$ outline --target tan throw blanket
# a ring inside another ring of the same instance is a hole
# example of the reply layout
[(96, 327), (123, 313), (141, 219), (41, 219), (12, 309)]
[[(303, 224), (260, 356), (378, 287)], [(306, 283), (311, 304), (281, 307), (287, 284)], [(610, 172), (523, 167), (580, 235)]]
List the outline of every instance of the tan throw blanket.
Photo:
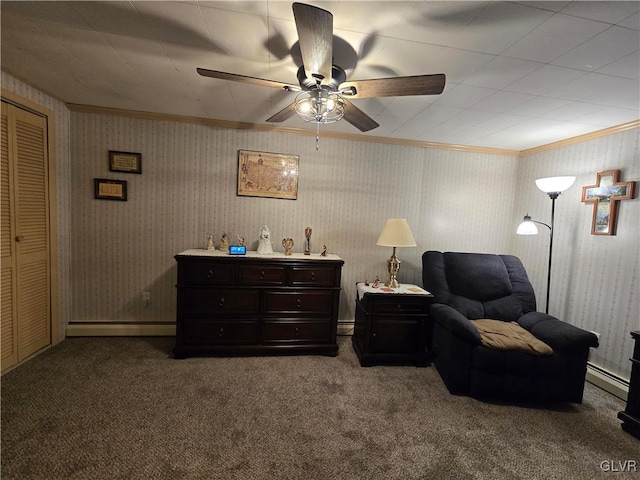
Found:
[(507, 322), (489, 319), (470, 320), (479, 332), (481, 337), (481, 341), (484, 346), (500, 350), (514, 350), (529, 353), (536, 355), (550, 355), (554, 352), (551, 347), (538, 339), (532, 334), (520, 326), (515, 322)]

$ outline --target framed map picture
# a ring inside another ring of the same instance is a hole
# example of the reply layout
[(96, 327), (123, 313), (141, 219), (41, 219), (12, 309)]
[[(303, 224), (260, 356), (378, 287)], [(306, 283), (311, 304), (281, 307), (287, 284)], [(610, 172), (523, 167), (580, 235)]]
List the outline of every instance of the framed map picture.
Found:
[(297, 200), (299, 155), (295, 155), (253, 151), (239, 150), (238, 163), (237, 195), (242, 196), (266, 197)]

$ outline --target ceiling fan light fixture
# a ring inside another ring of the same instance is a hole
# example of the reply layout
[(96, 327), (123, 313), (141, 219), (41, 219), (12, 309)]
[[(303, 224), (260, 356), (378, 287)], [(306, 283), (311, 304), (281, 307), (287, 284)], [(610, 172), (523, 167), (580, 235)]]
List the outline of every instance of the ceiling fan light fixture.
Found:
[(295, 104), (295, 110), (298, 116), (306, 122), (321, 124), (326, 124), (336, 122), (342, 119), (344, 115), (344, 102), (338, 92), (332, 92), (320, 89), (315, 89), (301, 93), (296, 97)]

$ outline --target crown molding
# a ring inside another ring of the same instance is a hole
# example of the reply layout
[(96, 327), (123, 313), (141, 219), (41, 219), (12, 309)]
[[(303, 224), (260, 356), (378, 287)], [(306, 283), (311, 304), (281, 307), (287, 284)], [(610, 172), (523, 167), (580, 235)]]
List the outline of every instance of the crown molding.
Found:
[[(395, 138), (327, 131), (323, 131), (323, 137), (345, 140), (436, 149), (460, 151), (464, 152), (521, 157), (532, 155), (544, 151), (558, 148), (618, 133), (640, 127), (640, 120), (634, 121), (559, 141), (520, 151), (514, 150), (451, 144)], [(304, 129), (261, 124), (212, 119), (197, 117), (158, 113), (67, 103), (66, 105), (69, 110), (74, 112), (100, 114), (150, 120), (165, 121), (203, 125), (231, 129), (239, 129), (311, 136), (315, 136), (317, 131)]]
[(640, 120), (630, 122), (596, 131), (559, 141), (536, 147), (530, 149), (526, 149), (519, 152), (519, 156), (522, 157), (532, 155), (540, 152), (563, 147), (570, 145), (587, 141), (618, 133), (633, 129), (640, 128)]
[[(196, 117), (129, 110), (68, 103), (67, 108), (74, 112), (110, 115), (142, 119), (196, 124), (231, 129), (245, 129), (259, 131), (283, 133), (310, 136), (316, 136), (316, 131), (289, 127), (212, 119)], [(328, 131), (322, 131), (322, 137), (365, 142), (439, 149), (498, 155), (518, 156), (519, 151), (514, 150), (469, 146), (384, 137)]]

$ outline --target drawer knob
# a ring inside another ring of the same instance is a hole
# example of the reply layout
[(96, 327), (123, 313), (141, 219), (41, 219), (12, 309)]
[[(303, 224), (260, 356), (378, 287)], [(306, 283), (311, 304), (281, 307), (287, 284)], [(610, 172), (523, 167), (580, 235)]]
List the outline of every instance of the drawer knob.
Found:
[(260, 280), (264, 280), (265, 276), (265, 272), (263, 271), (261, 271), (259, 277)]
[(222, 337), (224, 335), (224, 331), (223, 327), (220, 327), (220, 329), (218, 335), (220, 337)]
[(311, 272), (311, 280), (314, 281), (315, 281), (316, 277), (315, 279), (315, 272)]
[(297, 308), (301, 308), (302, 304), (302, 302), (300, 298), (299, 297), (296, 301), (296, 306)]
[(213, 269), (210, 269), (207, 274), (207, 278), (213, 278), (214, 274)]
[(295, 329), (295, 337), (298, 338), (299, 336), (299, 329), (297, 326)]
[(224, 306), (225, 302), (225, 301), (224, 297), (221, 297), (219, 301), (219, 306), (222, 307)]

